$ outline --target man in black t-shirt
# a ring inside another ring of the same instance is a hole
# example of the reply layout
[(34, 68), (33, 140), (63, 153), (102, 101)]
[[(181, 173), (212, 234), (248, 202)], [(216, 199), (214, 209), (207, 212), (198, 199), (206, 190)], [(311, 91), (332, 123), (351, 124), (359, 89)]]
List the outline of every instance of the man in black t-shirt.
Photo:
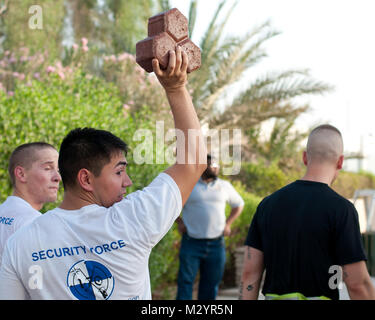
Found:
[(338, 194), (330, 188), (343, 164), (343, 145), (341, 133), (334, 126), (322, 125), (310, 132), (306, 150), (303, 154), (303, 160), (307, 170), (304, 177), (284, 187), (262, 200), (258, 207), (251, 224), (245, 244), (246, 248), (243, 271), (240, 288), (240, 299), (257, 299), (263, 271), (266, 270), (262, 293), (269, 299), (339, 299), (338, 287), (341, 271), (351, 299), (375, 299), (375, 291), (365, 264), (366, 257), (362, 245), (357, 212), (353, 204)]

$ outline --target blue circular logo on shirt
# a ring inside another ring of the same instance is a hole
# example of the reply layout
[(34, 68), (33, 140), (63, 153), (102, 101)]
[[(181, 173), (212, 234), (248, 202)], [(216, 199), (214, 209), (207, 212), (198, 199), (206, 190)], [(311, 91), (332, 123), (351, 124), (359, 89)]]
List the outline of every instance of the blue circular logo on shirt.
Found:
[(102, 264), (98, 262), (89, 260), (90, 261), (80, 260), (72, 266), (68, 272), (67, 279), (67, 284), (70, 290), (75, 297), (80, 300), (107, 300), (112, 294), (114, 287), (114, 279), (110, 271)]

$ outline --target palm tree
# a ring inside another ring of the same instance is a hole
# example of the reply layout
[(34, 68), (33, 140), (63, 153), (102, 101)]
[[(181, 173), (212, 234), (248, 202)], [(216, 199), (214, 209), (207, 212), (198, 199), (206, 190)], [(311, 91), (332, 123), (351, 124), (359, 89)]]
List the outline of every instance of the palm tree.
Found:
[[(298, 116), (309, 109), (309, 105), (299, 105), (293, 99), (304, 95), (321, 94), (328, 92), (332, 87), (323, 82), (312, 79), (308, 70), (289, 70), (278, 72), (269, 72), (259, 76), (248, 85), (246, 89), (238, 93), (229, 105), (219, 108), (218, 103), (224, 95), (233, 89), (236, 84), (243, 79), (244, 75), (267, 56), (263, 46), (265, 42), (280, 34), (280, 32), (274, 30), (269, 21), (254, 27), (251, 31), (240, 37), (229, 37), (223, 40), (223, 32), (230, 17), (237, 4), (237, 0), (229, 9), (220, 22), (219, 17), (227, 0), (222, 0), (218, 5), (212, 19), (199, 44), (201, 51), (201, 68), (191, 74), (189, 78), (189, 85), (192, 92), (192, 98), (202, 123), (207, 124), (211, 128), (241, 128), (245, 133), (251, 128), (259, 127), (265, 121), (271, 119), (282, 119), (286, 118), (295, 120)], [(189, 11), (189, 24), (190, 38), (193, 32), (197, 13), (198, 0), (191, 0)], [(168, 0), (158, 0), (161, 9), (166, 10), (170, 7)], [(244, 139), (243, 143), (249, 146), (249, 140)], [(304, 138), (302, 133), (300, 139)]]

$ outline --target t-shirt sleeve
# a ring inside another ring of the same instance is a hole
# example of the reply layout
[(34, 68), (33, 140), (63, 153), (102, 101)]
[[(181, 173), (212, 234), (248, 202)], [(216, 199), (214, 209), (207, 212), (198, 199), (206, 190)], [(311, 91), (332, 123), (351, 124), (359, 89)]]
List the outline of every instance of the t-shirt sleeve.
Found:
[(364, 260), (367, 260), (364, 250), (361, 236), (360, 231), (358, 214), (354, 206), (350, 203), (348, 203), (345, 209), (337, 213), (335, 231), (335, 250), (337, 262), (338, 265), (344, 265), (357, 262)]
[(243, 199), (233, 186), (228, 182), (226, 184), (226, 190), (228, 198), (228, 204), (229, 204), (231, 208), (235, 208), (239, 207), (244, 206), (244, 201)]
[[(165, 173), (160, 173), (148, 186), (143, 189), (130, 194), (122, 201), (114, 205), (115, 209), (126, 213), (126, 223), (132, 225), (132, 228), (139, 238), (146, 246), (153, 247), (160, 241), (169, 230), (180, 213), (182, 209), (182, 200), (180, 190), (172, 177)], [(120, 212), (119, 216), (125, 217)]]
[(22, 300), (26, 299), (27, 295), (26, 291), (22, 283), (18, 277), (11, 262), (10, 251), (7, 244), (5, 247), (0, 269), (0, 300)]
[(263, 251), (263, 246), (260, 227), (259, 222), (260, 209), (260, 205), (259, 205), (253, 217), (248, 233), (245, 243), (245, 245), (250, 246), (257, 249), (261, 251)]

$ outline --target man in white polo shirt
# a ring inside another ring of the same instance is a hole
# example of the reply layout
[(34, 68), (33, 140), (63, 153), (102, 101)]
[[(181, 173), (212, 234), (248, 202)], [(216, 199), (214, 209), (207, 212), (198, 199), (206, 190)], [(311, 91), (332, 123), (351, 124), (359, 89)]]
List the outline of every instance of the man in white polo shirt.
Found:
[(27, 224), (40, 215), (40, 211), (46, 202), (56, 202), (58, 190), (61, 178), (58, 171), (58, 153), (52, 145), (44, 142), (34, 142), (18, 146), (12, 153), (9, 162), (8, 170), (13, 188), (13, 194), (6, 199), (0, 206), (0, 265), (3, 252), (6, 242), (11, 235), (22, 226)]
[[(198, 271), (200, 271), (200, 278), (198, 294), (198, 300), (212, 300), (216, 298), (218, 291), (219, 284), (223, 275), (225, 264), (225, 247), (224, 236), (229, 236), (231, 232), (231, 225), (236, 218), (240, 215), (243, 209), (244, 203), (243, 199), (229, 182), (218, 178), (219, 170), (219, 165), (209, 154), (207, 157), (207, 168), (194, 188), (182, 211), (182, 218), (177, 219), (179, 230), (182, 234), (182, 241), (180, 251), (180, 263), (178, 277), (178, 285), (177, 300), (192, 300), (193, 285)], [(227, 203), (233, 208), (227, 220), (226, 218), (225, 209)]]
[(151, 299), (151, 292), (148, 265), (149, 256), (153, 247), (168, 232), (206, 166), (206, 150), (195, 110), (186, 87), (188, 58), (180, 47), (169, 53), (169, 63), (166, 70), (161, 70), (157, 60), (153, 59), (153, 69), (164, 89), (170, 104), (176, 128), (187, 138), (190, 130), (195, 131), (194, 138), (198, 137), (199, 143), (189, 143), (189, 138), (177, 139), (177, 162), (157, 176), (148, 186), (125, 197), (126, 190), (132, 183), (126, 172), (127, 162), (126, 158), (127, 146), (122, 140), (107, 131), (90, 128), (78, 128), (71, 131), (64, 139), (60, 148), (59, 167), (64, 187), (64, 198), (59, 208), (49, 211), (15, 234), (9, 239), (4, 252), (3, 263), (0, 272), (0, 299), (23, 299), (29, 296), (32, 299), (68, 299), (91, 300), (122, 299), (126, 300)]

